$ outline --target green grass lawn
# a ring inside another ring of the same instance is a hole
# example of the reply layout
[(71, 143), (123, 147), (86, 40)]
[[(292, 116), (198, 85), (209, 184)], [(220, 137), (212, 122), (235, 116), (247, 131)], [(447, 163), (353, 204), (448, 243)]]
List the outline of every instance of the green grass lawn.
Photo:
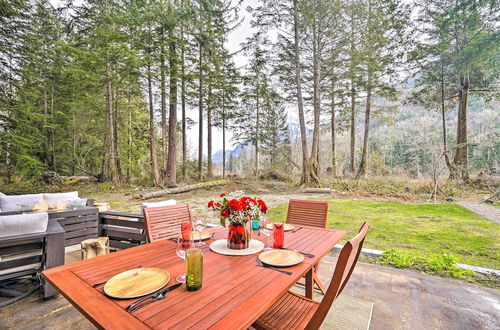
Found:
[[(342, 243), (356, 234), (363, 221), (368, 221), (371, 226), (364, 247), (386, 251), (391, 248), (403, 250), (416, 251), (424, 254), (437, 253), (448, 253), (454, 256), (458, 262), (496, 269), (500, 269), (500, 225), (497, 224), (453, 203), (433, 204), (412, 204), (360, 201), (344, 199), (322, 199), (330, 202), (328, 222), (329, 227), (344, 230), (348, 233)], [(282, 221), (286, 218), (287, 205), (283, 204), (269, 211), (269, 220)]]

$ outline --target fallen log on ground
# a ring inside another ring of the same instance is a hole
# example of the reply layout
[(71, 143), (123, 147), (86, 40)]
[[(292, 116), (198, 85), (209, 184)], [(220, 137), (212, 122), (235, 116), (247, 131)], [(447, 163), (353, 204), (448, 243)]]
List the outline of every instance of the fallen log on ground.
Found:
[(97, 182), (98, 180), (96, 177), (92, 176), (61, 176), (61, 178), (64, 182), (66, 184), (73, 184), (83, 182)]
[(331, 193), (332, 191), (332, 189), (330, 188), (307, 188), (303, 191), (306, 193)]
[(187, 192), (194, 190), (208, 188), (216, 186), (223, 185), (230, 183), (230, 180), (214, 180), (216, 181), (203, 182), (186, 186), (168, 189), (161, 190), (150, 192), (139, 194), (136, 198), (144, 200), (153, 198), (160, 197), (171, 194), (177, 194)]

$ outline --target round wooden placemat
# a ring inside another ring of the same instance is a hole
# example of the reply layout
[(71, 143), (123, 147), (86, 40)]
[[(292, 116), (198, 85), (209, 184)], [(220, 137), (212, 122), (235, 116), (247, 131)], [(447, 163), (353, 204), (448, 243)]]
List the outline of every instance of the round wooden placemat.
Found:
[(291, 250), (273, 249), (274, 250), (269, 250), (259, 254), (258, 258), (264, 263), (268, 265), (280, 267), (287, 267), (295, 265), (300, 263), (304, 260), (304, 256), (297, 252)]
[[(284, 225), (284, 229), (285, 233), (286, 231), (290, 231), (294, 229), (295, 227), (294, 225), (285, 223)], [(274, 225), (272, 224), (268, 224), (267, 223), (266, 228), (272, 230), (274, 229)]]
[(211, 250), (217, 253), (225, 255), (238, 256), (250, 255), (256, 253), (260, 252), (264, 247), (264, 243), (260, 241), (252, 239), (249, 244), (249, 247), (246, 249), (237, 250), (233, 249), (229, 249), (227, 246), (227, 239), (220, 239), (222, 240), (217, 240), (211, 243), (210, 246)]
[(192, 233), (193, 238), (195, 241), (199, 241), (200, 240), (200, 236), (201, 234), (201, 238), (202, 242), (204, 240), (210, 239), (213, 235), (213, 233), (206, 231), (199, 232), (195, 231), (193, 232)]
[(138, 268), (125, 271), (114, 276), (105, 283), (104, 290), (105, 294), (113, 298), (122, 299), (128, 299), (140, 297), (156, 291), (167, 285), (170, 279), (170, 275), (167, 271), (160, 268), (146, 267), (144, 268)]

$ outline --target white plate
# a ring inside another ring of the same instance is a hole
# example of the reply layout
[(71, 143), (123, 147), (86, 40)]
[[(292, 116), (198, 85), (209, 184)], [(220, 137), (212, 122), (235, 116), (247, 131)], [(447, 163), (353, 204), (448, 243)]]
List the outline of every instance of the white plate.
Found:
[(215, 252), (224, 255), (241, 256), (254, 254), (260, 252), (264, 247), (264, 243), (260, 241), (252, 239), (249, 244), (249, 247), (246, 249), (242, 249), (238, 250), (234, 249), (229, 249), (227, 246), (227, 239), (222, 239), (214, 241), (210, 245), (210, 249)]

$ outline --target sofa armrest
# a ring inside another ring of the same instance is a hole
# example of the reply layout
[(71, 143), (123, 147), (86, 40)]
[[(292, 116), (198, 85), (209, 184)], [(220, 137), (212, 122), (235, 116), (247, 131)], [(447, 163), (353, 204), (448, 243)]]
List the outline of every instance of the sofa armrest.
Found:
[(64, 236), (65, 231), (64, 230), (57, 221), (52, 221), (49, 219), (47, 227), (47, 230), (43, 232), (26, 234), (20, 235), (16, 235), (4, 237), (0, 237), (0, 244), (13, 242), (31, 239), (42, 238), (52, 235), (56, 235), (61, 234)]

